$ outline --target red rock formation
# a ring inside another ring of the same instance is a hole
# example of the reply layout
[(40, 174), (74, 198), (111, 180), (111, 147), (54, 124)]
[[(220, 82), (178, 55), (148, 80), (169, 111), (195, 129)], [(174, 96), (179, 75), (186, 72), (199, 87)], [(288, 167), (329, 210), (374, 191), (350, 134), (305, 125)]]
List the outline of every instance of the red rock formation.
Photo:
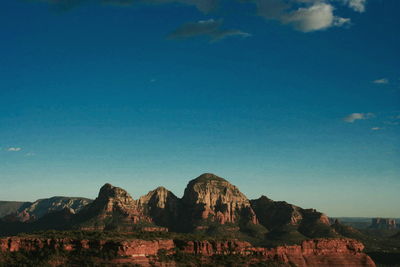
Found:
[(396, 222), (396, 220), (395, 219), (385, 218), (373, 218), (372, 221), (370, 228), (375, 229), (386, 229), (390, 230), (397, 229)]
[(217, 254), (232, 254), (249, 255), (258, 256), (255, 261), (278, 261), (282, 263), (293, 264), (300, 267), (318, 267), (343, 266), (364, 267), (362, 266), (374, 267), (375, 265), (371, 258), (362, 252), (364, 248), (363, 244), (355, 240), (349, 239), (316, 239), (302, 242), (302, 245), (280, 246), (272, 249), (252, 247), (250, 243), (243, 241), (236, 241), (236, 240), (220, 242), (214, 241), (189, 241), (183, 248), (184, 252), (189, 253), (207, 256), (211, 256)]
[(137, 204), (143, 209), (146, 215), (147, 215), (158, 225), (166, 227), (173, 228), (176, 224), (178, 218), (179, 208), (179, 199), (170, 191), (163, 187), (159, 187), (138, 199)]
[[(80, 222), (80, 229), (102, 230), (115, 226), (123, 229), (127, 229), (140, 222), (153, 222), (144, 212), (142, 207), (122, 188), (112, 186), (111, 184), (105, 184), (100, 190), (98, 197), (91, 203), (84, 208), (81, 212), (77, 214), (76, 220)], [(106, 221), (109, 221), (113, 219), (113, 225), (107, 225)]]
[(257, 224), (257, 219), (254, 212), (250, 206), (250, 202), (244, 194), (240, 192), (238, 188), (224, 179), (213, 174), (208, 174), (206, 173), (191, 181), (189, 183), (186, 188), (182, 200), (183, 204), (187, 209), (187, 214), (185, 216), (191, 218), (193, 224), (202, 220), (206, 219), (217, 222), (221, 224), (230, 223), (237, 223), (241, 218)]
[(274, 248), (258, 248), (251, 246), (249, 242), (235, 240), (225, 241), (190, 241), (182, 242), (177, 246), (173, 240), (166, 239), (152, 240), (146, 240), (134, 239), (122, 241), (110, 241), (104, 240), (88, 241), (90, 240), (58, 239), (24, 238), (13, 237), (0, 239), (0, 252), (13, 252), (22, 250), (27, 251), (34, 251), (45, 248), (49, 248), (61, 250), (70, 251), (81, 249), (112, 250), (122, 259), (116, 259), (115, 261), (140, 264), (148, 267), (151, 257), (156, 258), (161, 249), (168, 254), (175, 253), (176, 249), (180, 249), (182, 252), (207, 257), (219, 254), (237, 254), (245, 256), (255, 256), (250, 258), (250, 262), (278, 262), (286, 264), (290, 264), (301, 267), (328, 267), (332, 266), (341, 267), (345, 267), (349, 266), (356, 267), (375, 267), (374, 263), (366, 254), (362, 253), (364, 247), (360, 242), (350, 239), (320, 239), (304, 241), (301, 245), (281, 246)]

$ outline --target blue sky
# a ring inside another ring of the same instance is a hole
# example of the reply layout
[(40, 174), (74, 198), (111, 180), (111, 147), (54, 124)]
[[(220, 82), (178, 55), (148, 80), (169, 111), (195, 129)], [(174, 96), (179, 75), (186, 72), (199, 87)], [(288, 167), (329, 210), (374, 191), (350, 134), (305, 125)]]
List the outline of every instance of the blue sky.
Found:
[(135, 198), (162, 184), (180, 197), (188, 181), (205, 172), (212, 172), (226, 178), (236, 185), (251, 199), (263, 194), (275, 200), (283, 200), (306, 207), (316, 208), (332, 216), (375, 216), (400, 217), (400, 138), (400, 21), (398, 14), (400, 3), (395, 0), (292, 0), (210, 1), (187, 0), (172, 1), (144, 0), (139, 4), (132, 4), (131, 0), (85, 1), (50, 0), (46, 1), (6, 1), (0, 11), (0, 200), (31, 200), (58, 195), (95, 197), (101, 184), (108, 182), (127, 189)]

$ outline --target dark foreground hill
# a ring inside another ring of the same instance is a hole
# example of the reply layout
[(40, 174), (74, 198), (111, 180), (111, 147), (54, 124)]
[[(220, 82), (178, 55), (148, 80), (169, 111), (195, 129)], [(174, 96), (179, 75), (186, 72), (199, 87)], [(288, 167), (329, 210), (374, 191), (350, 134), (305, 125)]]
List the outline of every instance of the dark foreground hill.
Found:
[[(17, 221), (12, 223), (6, 220), (0, 221), (0, 234), (4, 236), (19, 235), (19, 237), (5, 238), (0, 241), (2, 252), (3, 262), (13, 262), (12, 252), (28, 261), (38, 252), (50, 256), (42, 258), (45, 263), (55, 255), (64, 255), (57, 260), (64, 263), (81, 259), (88, 253), (104, 264), (150, 264), (150, 258), (160, 266), (178, 266), (187, 257), (188, 266), (197, 266), (202, 263), (220, 267), (219, 259), (226, 263), (233, 259), (231, 266), (249, 266), (253, 264), (265, 266), (375, 266), (372, 260), (362, 252), (364, 246), (359, 240), (366, 237), (360, 232), (353, 232), (352, 228), (343, 226), (338, 221), (331, 225), (327, 216), (313, 209), (306, 209), (284, 202), (276, 202), (264, 196), (251, 201), (235, 186), (224, 179), (213, 174), (204, 174), (189, 182), (181, 199), (162, 186), (135, 200), (123, 189), (107, 183), (101, 188), (97, 198), (93, 201), (80, 199), (79, 209), (74, 210), (69, 206), (43, 214), (37, 219), (26, 222)], [(21, 235), (21, 233), (35, 233), (30, 235)], [(137, 244), (142, 250), (138, 251)]]

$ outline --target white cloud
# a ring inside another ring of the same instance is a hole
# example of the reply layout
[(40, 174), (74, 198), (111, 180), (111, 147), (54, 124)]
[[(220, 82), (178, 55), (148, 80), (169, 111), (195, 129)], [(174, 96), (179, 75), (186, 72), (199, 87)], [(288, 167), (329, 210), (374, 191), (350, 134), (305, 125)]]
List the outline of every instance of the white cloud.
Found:
[(318, 3), (306, 8), (300, 8), (293, 12), (286, 15), (282, 17), (282, 22), (292, 24), (296, 29), (304, 32), (308, 32), (325, 29), (334, 26), (342, 26), (350, 20), (333, 16), (333, 6), (329, 4), (323, 3)]
[(360, 12), (360, 13), (365, 12), (365, 10), (366, 0), (343, 0), (343, 2), (355, 11)]
[(186, 23), (181, 26), (167, 36), (171, 39), (185, 39), (200, 36), (205, 36), (209, 38), (211, 42), (215, 42), (223, 39), (230, 36), (248, 37), (252, 35), (250, 34), (239, 30), (233, 29), (221, 29), (223, 21), (221, 20), (208, 19), (210, 20), (201, 20), (196, 22), (192, 22)]
[(7, 148), (7, 151), (12, 152), (18, 152), (22, 150), (22, 148), (18, 147), (11, 147)]
[(381, 78), (383, 79), (378, 79), (373, 81), (373, 83), (378, 84), (388, 84), (389, 82), (390, 81), (386, 78)]
[(352, 123), (358, 120), (364, 120), (369, 119), (374, 117), (374, 114), (372, 113), (352, 113), (343, 118), (344, 121), (350, 123)]
[(382, 128), (380, 127), (372, 127), (371, 130), (375, 131), (382, 130)]
[(29, 152), (24, 155), (27, 157), (32, 157), (36, 155), (36, 153), (30, 152)]
[(288, 2), (283, 0), (255, 0), (259, 15), (267, 19), (277, 20), (284, 24), (292, 25), (295, 29), (304, 32), (309, 32), (321, 30), (333, 27), (341, 27), (350, 23), (350, 19), (336, 16), (334, 14), (335, 9), (333, 5), (322, 0), (296, 0)]

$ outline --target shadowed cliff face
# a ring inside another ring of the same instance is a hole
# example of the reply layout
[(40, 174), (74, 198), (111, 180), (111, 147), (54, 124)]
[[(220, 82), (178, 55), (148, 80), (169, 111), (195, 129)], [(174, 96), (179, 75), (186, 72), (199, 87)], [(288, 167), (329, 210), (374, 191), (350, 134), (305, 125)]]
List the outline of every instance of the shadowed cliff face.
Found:
[(254, 212), (251, 207), (249, 201), (245, 195), (239, 191), (239, 189), (224, 179), (213, 174), (207, 174), (202, 175), (195, 179), (189, 182), (186, 188), (182, 199), (182, 203), (184, 206), (185, 217), (190, 219), (186, 222), (191, 225), (195, 226), (205, 220), (216, 222), (221, 224), (230, 223), (238, 223), (242, 220), (245, 221), (249, 221), (255, 224), (258, 222)]
[(303, 209), (299, 207), (283, 201), (273, 201), (262, 195), (259, 199), (251, 200), (251, 205), (255, 212), (260, 223), (270, 231), (269, 236), (270, 238), (287, 239), (294, 239), (290, 241), (296, 241), (308, 238), (327, 237), (336, 237), (340, 236), (330, 226), (329, 218), (324, 214), (312, 209)]
[(176, 226), (179, 214), (180, 206), (180, 200), (170, 191), (163, 187), (159, 187), (156, 189), (151, 191), (147, 194), (143, 196), (138, 200), (138, 204), (150, 218), (152, 218), (153, 222), (158, 225), (170, 228), (174, 228)]
[(143, 210), (131, 196), (122, 188), (112, 186), (111, 184), (105, 184), (100, 190), (98, 197), (90, 204), (88, 205), (77, 215), (76, 220), (79, 224), (81, 229), (96, 229), (101, 230), (106, 229), (110, 230), (121, 229), (126, 229), (136, 224), (143, 222), (151, 222), (151, 219), (144, 214)]

